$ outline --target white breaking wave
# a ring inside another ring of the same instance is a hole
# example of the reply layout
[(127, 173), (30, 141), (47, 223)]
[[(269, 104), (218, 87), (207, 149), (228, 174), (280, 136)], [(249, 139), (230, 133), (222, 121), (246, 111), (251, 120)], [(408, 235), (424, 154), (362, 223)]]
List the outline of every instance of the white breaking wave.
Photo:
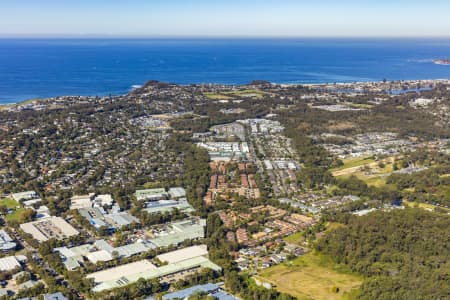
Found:
[(434, 59), (409, 59), (408, 62), (419, 63), (432, 63), (436, 60)]

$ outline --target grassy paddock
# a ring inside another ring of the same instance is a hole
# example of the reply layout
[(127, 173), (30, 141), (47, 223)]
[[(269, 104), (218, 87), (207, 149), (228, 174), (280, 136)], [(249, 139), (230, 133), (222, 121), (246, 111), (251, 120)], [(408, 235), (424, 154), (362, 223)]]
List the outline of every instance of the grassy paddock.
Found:
[[(427, 210), (434, 211), (437, 207), (437, 206), (428, 203), (424, 203), (409, 201), (403, 200), (402, 203), (406, 206), (411, 207), (415, 207)], [(439, 207), (441, 210), (448, 211), (450, 214), (450, 209), (443, 207)]]
[(19, 205), (18, 202), (13, 199), (9, 198), (5, 198), (0, 200), (0, 206), (3, 205), (10, 209), (14, 209)]
[(341, 166), (337, 168), (331, 170), (332, 172), (344, 170), (350, 168), (358, 167), (375, 162), (376, 161), (372, 158), (374, 157), (359, 157), (355, 158), (352, 158), (346, 159), (342, 162), (345, 163)]
[(203, 94), (209, 99), (212, 100), (229, 100), (234, 98), (229, 96), (228, 96), (221, 93), (207, 93)]
[(20, 208), (16, 210), (11, 214), (6, 215), (5, 218), (8, 221), (19, 221), (20, 218), (22, 214), (25, 210), (24, 208)]
[[(289, 293), (301, 299), (335, 300), (344, 299), (354, 299), (358, 289), (362, 282), (362, 277), (351, 273), (348, 269), (343, 266), (337, 265), (328, 257), (317, 253), (309, 253), (292, 261), (275, 266), (262, 271), (257, 278), (262, 281), (271, 283), (280, 291)], [(332, 291), (332, 287), (337, 287), (340, 291), (336, 293)]]
[(299, 245), (303, 244), (301, 242), (303, 239), (303, 232), (302, 231), (295, 233), (288, 236), (282, 239), (288, 243)]
[(264, 92), (252, 89), (247, 89), (243, 90), (234, 92), (231, 93), (237, 96), (244, 96), (244, 97), (248, 95), (254, 95), (254, 97), (258, 98), (262, 98), (265, 94)]
[(207, 92), (203, 94), (209, 99), (214, 100), (229, 100), (248, 96), (252, 96), (249, 98), (255, 98), (259, 99), (263, 98), (266, 93), (265, 93), (261, 91), (250, 89), (244, 89), (246, 90), (232, 91), (226, 91), (218, 93), (211, 92)]
[[(364, 158), (355, 158), (349, 159), (344, 161), (344, 165), (338, 168), (331, 170), (334, 177), (345, 178), (349, 177), (353, 175), (366, 182), (368, 185), (373, 186), (380, 187), (385, 185), (387, 177), (393, 172), (393, 165), (395, 158), (391, 157), (386, 158), (380, 161), (376, 161), (371, 157)], [(385, 168), (381, 168), (377, 165), (381, 162), (385, 163)], [(369, 173), (366, 172), (365, 169), (369, 169)]]

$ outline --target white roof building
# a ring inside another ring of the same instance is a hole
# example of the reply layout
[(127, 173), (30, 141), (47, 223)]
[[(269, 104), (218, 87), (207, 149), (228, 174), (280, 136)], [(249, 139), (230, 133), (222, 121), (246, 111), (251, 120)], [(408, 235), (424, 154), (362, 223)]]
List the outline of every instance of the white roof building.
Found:
[(111, 195), (109, 194), (100, 194), (95, 197), (93, 201), (94, 203), (94, 207), (95, 205), (102, 206), (108, 206), (108, 207), (113, 205), (114, 201)]
[(94, 196), (94, 193), (90, 193), (89, 195), (85, 195), (73, 196), (71, 199), (71, 204), (70, 209), (73, 210), (77, 209), (84, 208), (92, 207), (92, 200)]
[(43, 201), (39, 198), (34, 198), (36, 199), (26, 200), (28, 201), (23, 201), (23, 205), (28, 208), (29, 207), (31, 207), (42, 202)]
[(94, 278), (95, 282), (101, 282), (113, 280), (122, 277), (133, 275), (133, 274), (143, 272), (149, 269), (156, 269), (157, 267), (147, 260), (143, 260), (135, 262), (108, 269), (96, 272), (88, 275), (87, 278)]
[(86, 257), (87, 259), (94, 264), (95, 264), (99, 261), (109, 261), (113, 259), (113, 257), (111, 253), (105, 250), (100, 250), (87, 254)]
[(140, 201), (153, 201), (158, 200), (165, 199), (168, 197), (168, 193), (166, 192), (164, 188), (153, 188), (155, 189), (150, 189), (136, 190), (135, 195), (137, 200)]
[(24, 256), (10, 256), (8, 257), (0, 258), (0, 271), (11, 271), (17, 268), (21, 268), (21, 266), (20, 262), (22, 261), (26, 261), (26, 257)]
[(171, 198), (176, 199), (182, 198), (186, 197), (186, 192), (184, 188), (180, 187), (173, 187), (169, 189), (169, 194)]
[(93, 244), (87, 244), (70, 248), (64, 247), (56, 248), (53, 250), (59, 253), (67, 269), (72, 270), (77, 268), (84, 262), (83, 258), (87, 258), (91, 262), (95, 264), (100, 261), (108, 261), (112, 260), (115, 252), (117, 253), (118, 257), (128, 257), (145, 252), (153, 248), (151, 244), (140, 242), (130, 244), (115, 248), (104, 240), (98, 240)]
[(58, 293), (50, 294), (46, 294), (43, 296), (43, 300), (67, 300), (69, 299), (65, 297), (61, 292), (56, 292)]
[(38, 196), (36, 192), (34, 191), (24, 191), (26, 192), (13, 193), (12, 196), (13, 199), (19, 202), (22, 201), (30, 200), (38, 198)]
[(12, 238), (10, 237), (6, 231), (2, 230), (0, 230), (0, 251), (8, 251), (12, 250), (16, 247), (16, 243), (14, 243)]
[(27, 233), (32, 234), (33, 238), (41, 242), (47, 241), (51, 238), (62, 239), (72, 236), (78, 235), (80, 233), (63, 219), (60, 217), (53, 216), (51, 217), (43, 218), (39, 220), (32, 222), (20, 224), (20, 228)]
[(166, 262), (169, 264), (177, 263), (178, 262), (196, 257), (200, 256), (204, 256), (208, 255), (207, 246), (205, 245), (196, 245), (198, 246), (194, 246), (174, 251), (159, 255), (156, 257), (162, 262)]
[[(185, 254), (179, 253), (183, 255), (179, 259), (175, 259), (176, 255), (173, 255), (173, 261), (177, 261), (177, 262), (157, 267), (147, 260), (143, 260), (127, 264), (93, 273), (87, 275), (86, 278), (92, 278), (96, 284), (92, 291), (97, 292), (125, 286), (136, 282), (141, 278), (148, 280), (155, 278), (157, 278), (162, 281), (169, 280), (173, 280), (175, 274), (178, 276), (185, 277), (186, 273), (195, 270), (207, 268), (211, 269), (217, 272), (221, 271), (220, 267), (213, 263), (207, 258), (201, 255), (198, 255), (192, 258), (191, 250), (187, 250)], [(171, 255), (168, 253), (169, 260)]]

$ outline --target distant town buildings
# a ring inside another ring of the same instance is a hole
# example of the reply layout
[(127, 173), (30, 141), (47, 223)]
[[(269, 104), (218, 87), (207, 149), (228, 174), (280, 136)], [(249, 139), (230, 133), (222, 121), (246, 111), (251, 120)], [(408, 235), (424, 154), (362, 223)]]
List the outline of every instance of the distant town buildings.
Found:
[(201, 142), (197, 144), (197, 145), (208, 150), (211, 161), (229, 161), (233, 159), (240, 160), (246, 158), (249, 151), (248, 143), (244, 142), (239, 143), (237, 142)]
[(245, 120), (242, 120), (236, 121), (249, 126), (251, 134), (258, 134), (263, 135), (270, 134), (274, 134), (282, 132), (285, 128), (279, 123), (281, 122), (265, 119), (249, 119)]

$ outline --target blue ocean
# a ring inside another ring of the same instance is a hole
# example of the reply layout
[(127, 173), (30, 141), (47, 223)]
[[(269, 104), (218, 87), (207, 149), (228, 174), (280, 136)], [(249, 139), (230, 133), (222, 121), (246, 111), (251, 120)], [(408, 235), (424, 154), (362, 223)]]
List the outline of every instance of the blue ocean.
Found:
[(450, 40), (436, 39), (257, 39), (0, 39), (0, 103), (11, 103), (29, 99), (50, 97), (60, 95), (95, 95), (122, 94), (151, 79), (182, 84), (203, 83), (245, 84), (257, 79), (278, 83), (317, 83), (365, 81), (450, 78), (450, 66), (433, 64), (433, 59), (450, 59)]

